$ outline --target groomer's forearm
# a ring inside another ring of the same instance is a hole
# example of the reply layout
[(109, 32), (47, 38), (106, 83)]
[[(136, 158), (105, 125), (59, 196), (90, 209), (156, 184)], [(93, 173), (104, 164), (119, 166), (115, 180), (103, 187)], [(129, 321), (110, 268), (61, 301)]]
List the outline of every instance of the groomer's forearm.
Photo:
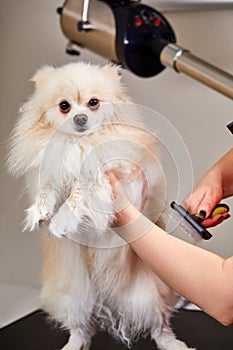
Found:
[[(233, 323), (233, 264), (232, 259), (225, 260), (218, 256), (210, 252), (185, 242), (168, 234), (155, 225), (147, 231), (145, 227), (146, 233), (139, 238), (129, 243), (140, 258), (167, 284), (173, 289), (197, 305), (206, 312), (223, 324), (228, 325)], [(133, 206), (124, 217), (124, 225), (139, 214)], [(123, 238), (127, 239), (127, 227)]]

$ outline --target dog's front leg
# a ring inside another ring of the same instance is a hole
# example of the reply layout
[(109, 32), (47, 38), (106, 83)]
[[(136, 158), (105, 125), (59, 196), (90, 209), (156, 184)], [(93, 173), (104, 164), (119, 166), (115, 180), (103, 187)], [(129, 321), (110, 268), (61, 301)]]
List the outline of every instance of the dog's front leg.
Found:
[(72, 190), (70, 195), (67, 199), (61, 206), (58, 211), (53, 217), (49, 226), (49, 231), (54, 235), (59, 238), (63, 236), (71, 235), (77, 232), (79, 224), (82, 222), (84, 216), (88, 216), (88, 208), (84, 205), (80, 187), (78, 180), (73, 185)]
[(52, 182), (47, 182), (47, 183), (41, 186), (40, 187), (37, 192), (35, 198), (34, 204), (27, 209), (26, 210), (26, 215), (24, 229), (25, 230), (33, 231), (34, 229), (38, 228), (39, 224), (44, 221), (49, 221), (49, 219), (53, 216), (57, 198), (56, 197), (56, 192), (53, 187)]

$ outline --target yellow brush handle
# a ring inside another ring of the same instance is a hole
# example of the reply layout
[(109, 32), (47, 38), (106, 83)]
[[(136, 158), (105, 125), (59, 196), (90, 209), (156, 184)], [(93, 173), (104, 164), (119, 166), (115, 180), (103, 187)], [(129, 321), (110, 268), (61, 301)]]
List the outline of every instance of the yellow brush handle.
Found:
[(210, 215), (210, 217), (212, 217), (219, 214), (223, 214), (227, 212), (229, 212), (230, 208), (228, 207), (229, 206), (223, 203), (219, 203), (221, 204), (216, 205), (213, 209)]

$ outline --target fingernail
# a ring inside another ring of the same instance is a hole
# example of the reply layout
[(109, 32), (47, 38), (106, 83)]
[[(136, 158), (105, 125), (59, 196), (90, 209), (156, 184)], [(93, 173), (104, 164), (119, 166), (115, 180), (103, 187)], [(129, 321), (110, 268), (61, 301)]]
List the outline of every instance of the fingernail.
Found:
[(199, 212), (200, 217), (204, 219), (206, 216), (206, 211), (202, 210)]

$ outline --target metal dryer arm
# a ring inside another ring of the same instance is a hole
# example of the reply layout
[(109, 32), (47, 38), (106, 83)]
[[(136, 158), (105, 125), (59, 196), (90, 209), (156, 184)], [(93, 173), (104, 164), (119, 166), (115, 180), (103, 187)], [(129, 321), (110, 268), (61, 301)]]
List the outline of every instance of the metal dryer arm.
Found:
[(174, 44), (169, 43), (162, 50), (160, 55), (160, 59), (161, 63), (165, 66), (171, 67), (177, 72), (181, 72), (186, 74), (206, 85), (221, 93), (230, 98), (233, 99), (233, 76), (222, 70), (193, 55), (188, 51)]

